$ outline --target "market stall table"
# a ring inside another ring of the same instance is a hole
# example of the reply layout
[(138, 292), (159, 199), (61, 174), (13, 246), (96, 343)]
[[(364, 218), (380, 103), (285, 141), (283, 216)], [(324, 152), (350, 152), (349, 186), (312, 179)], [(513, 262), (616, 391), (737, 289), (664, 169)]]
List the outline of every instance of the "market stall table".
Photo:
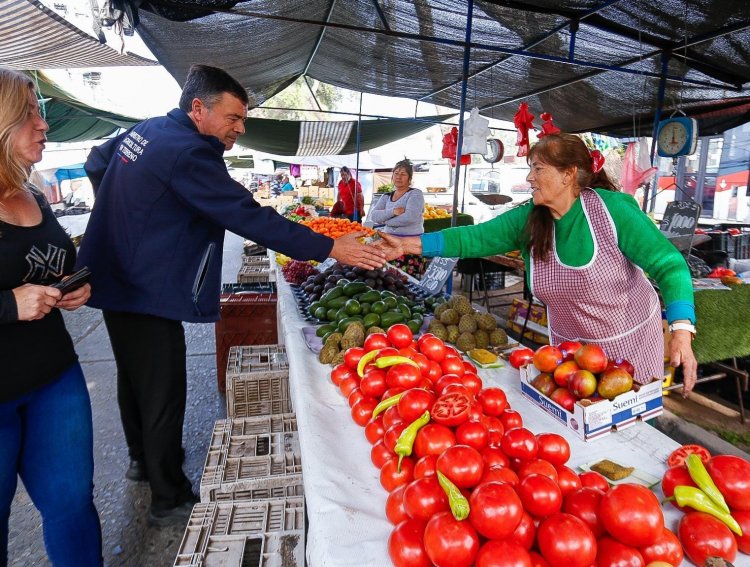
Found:
[[(347, 401), (330, 380), (330, 366), (320, 364), (315, 354), (307, 348), (303, 340), (302, 328), (309, 325), (299, 315), (290, 286), (279, 276), (278, 281), (279, 309), (289, 361), (291, 395), (297, 416), (309, 526), (307, 537), (307, 558), (309, 566), (384, 567), (391, 565), (387, 550), (387, 542), (393, 527), (385, 517), (386, 492), (379, 484), (379, 472), (369, 459), (371, 446), (364, 436), (364, 430), (352, 421)], [(513, 408), (521, 412), (526, 426), (536, 433), (548, 431), (561, 434), (570, 442), (572, 456), (568, 464), (573, 468), (605, 458), (609, 458), (660, 478), (664, 471), (666, 458), (679, 444), (644, 422), (599, 440), (585, 443), (573, 432), (523, 398), (520, 391), (518, 372), (509, 367), (479, 371), (486, 386), (493, 385), (504, 389)], [(667, 526), (674, 531), (682, 514), (671, 507), (664, 507)], [(741, 555), (735, 565), (750, 565)]]

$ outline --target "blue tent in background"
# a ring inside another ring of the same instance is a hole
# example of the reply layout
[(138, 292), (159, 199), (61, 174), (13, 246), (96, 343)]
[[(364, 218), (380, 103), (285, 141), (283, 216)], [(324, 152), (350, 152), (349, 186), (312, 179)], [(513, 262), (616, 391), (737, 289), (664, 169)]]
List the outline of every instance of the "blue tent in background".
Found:
[(88, 176), (87, 175), (84, 169), (84, 164), (81, 163), (60, 168), (56, 170), (55, 174), (58, 184), (65, 180), (70, 180), (79, 178)]

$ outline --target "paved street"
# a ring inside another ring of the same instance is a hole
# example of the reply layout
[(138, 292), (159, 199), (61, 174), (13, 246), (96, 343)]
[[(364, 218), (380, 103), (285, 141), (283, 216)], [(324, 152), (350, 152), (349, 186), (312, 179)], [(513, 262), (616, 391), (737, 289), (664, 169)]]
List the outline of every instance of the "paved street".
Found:
[[(74, 340), (89, 388), (93, 411), (95, 455), (95, 501), (102, 523), (104, 560), (107, 567), (164, 567), (173, 564), (185, 527), (151, 528), (146, 521), (151, 498), (147, 483), (134, 483), (125, 479), (123, 475), (129, 462), (116, 399), (115, 364), (100, 311), (85, 307), (75, 312), (65, 314), (67, 326)], [(185, 324), (188, 355), (188, 395), (183, 444), (186, 450), (185, 470), (197, 491), (214, 422), (225, 416), (225, 401), (216, 389), (214, 325), (210, 324)], [(10, 516), (9, 566), (14, 567), (49, 566), (43, 544), (40, 517), (20, 483)], [(235, 235), (227, 233), (223, 282), (236, 281), (243, 241)]]

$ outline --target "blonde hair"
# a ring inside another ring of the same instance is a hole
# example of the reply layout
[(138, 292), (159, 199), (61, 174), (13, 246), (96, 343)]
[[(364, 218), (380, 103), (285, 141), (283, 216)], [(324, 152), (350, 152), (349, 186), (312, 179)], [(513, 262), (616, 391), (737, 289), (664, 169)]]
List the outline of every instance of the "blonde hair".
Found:
[(28, 179), (31, 168), (22, 162), (15, 150), (14, 137), (27, 118), (29, 101), (29, 91), (34, 92), (34, 83), (29, 77), (20, 72), (0, 67), (0, 199), (10, 197), (24, 189), (24, 184)]

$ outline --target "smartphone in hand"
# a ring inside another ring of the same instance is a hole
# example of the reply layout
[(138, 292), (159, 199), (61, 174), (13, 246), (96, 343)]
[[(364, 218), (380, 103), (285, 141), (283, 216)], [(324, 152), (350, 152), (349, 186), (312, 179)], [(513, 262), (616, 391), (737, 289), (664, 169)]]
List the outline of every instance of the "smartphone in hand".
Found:
[(76, 272), (66, 277), (61, 281), (50, 286), (59, 289), (62, 293), (64, 295), (81, 287), (87, 283), (91, 276), (91, 272), (86, 266)]

